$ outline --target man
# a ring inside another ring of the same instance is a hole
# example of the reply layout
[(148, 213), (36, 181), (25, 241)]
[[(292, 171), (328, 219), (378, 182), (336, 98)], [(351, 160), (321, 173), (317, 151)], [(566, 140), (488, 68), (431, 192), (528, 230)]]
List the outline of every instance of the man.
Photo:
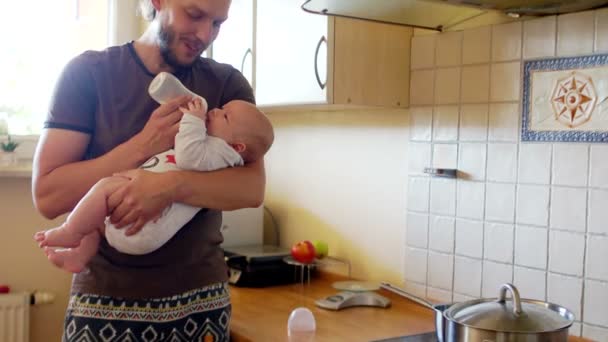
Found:
[(252, 90), (243, 76), (232, 67), (199, 57), (218, 35), (222, 23), (227, 19), (230, 0), (140, 0), (143, 12), (151, 22), (144, 34), (134, 42), (97, 52), (85, 52), (67, 65), (58, 81), (34, 160), (33, 193), (35, 205), (44, 216), (51, 218), (70, 211), (81, 198), (99, 179), (118, 173), (129, 179), (128, 184), (110, 195), (111, 221), (118, 227), (128, 227), (126, 234), (135, 234), (146, 222), (159, 216), (168, 205), (177, 202), (210, 209), (201, 211), (161, 249), (143, 256), (132, 256), (119, 253), (103, 241), (99, 251), (85, 270), (74, 277), (65, 323), (64, 341), (73, 341), (86, 334), (138, 341), (156, 336), (157, 339), (198, 340), (202, 337), (215, 340), (228, 340), (230, 305), (226, 282), (227, 272), (221, 248), (221, 210), (260, 206), (263, 200), (265, 181), (263, 159), (240, 167), (205, 173), (178, 171), (157, 174), (137, 169), (148, 158), (171, 147), (182, 115), (178, 108), (190, 99), (181, 98), (159, 106), (147, 95), (147, 87), (155, 75), (162, 71), (172, 72), (191, 90), (207, 99), (210, 108), (222, 106), (234, 98), (254, 102)]

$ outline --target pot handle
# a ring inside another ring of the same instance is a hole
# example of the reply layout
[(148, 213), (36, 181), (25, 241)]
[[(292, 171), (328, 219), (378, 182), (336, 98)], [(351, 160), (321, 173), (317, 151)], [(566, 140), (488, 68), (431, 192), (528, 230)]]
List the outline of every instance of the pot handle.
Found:
[(513, 312), (515, 316), (519, 316), (522, 312), (521, 301), (519, 293), (516, 287), (510, 283), (506, 283), (501, 286), (499, 292), (498, 303), (505, 304), (506, 302), (506, 293), (508, 289), (511, 295), (513, 302)]

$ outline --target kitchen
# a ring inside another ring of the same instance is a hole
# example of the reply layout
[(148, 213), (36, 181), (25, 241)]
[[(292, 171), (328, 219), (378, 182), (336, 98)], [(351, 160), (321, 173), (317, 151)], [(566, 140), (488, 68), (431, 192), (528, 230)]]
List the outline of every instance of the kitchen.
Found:
[[(608, 278), (602, 265), (608, 245), (605, 228), (601, 227), (607, 183), (602, 173), (608, 149), (597, 143), (522, 143), (519, 138), (521, 119), (521, 65), (525, 59), (607, 53), (608, 41), (599, 38), (608, 34), (608, 10), (601, 9), (525, 21), (474, 27), (440, 34), (403, 27), (396, 28), (408, 50), (400, 59), (389, 56), (388, 73), (397, 65), (407, 73), (401, 76), (406, 92), (398, 105), (385, 99), (382, 108), (348, 105), (339, 88), (334, 81), (334, 102), (344, 105), (318, 106), (313, 110), (305, 108), (267, 108), (276, 132), (276, 141), (267, 158), (267, 189), (265, 205), (272, 213), (280, 229), (282, 247), (300, 240), (322, 238), (328, 242), (331, 255), (351, 260), (354, 278), (397, 283), (411, 292), (440, 301), (459, 301), (496, 295), (497, 283), (508, 281), (517, 285), (523, 293), (571, 308), (577, 318), (569, 333), (600, 341), (608, 341)], [(34, 307), (32, 314), (32, 341), (57, 340), (61, 323), (71, 276), (51, 267), (31, 240), (31, 235), (40, 228), (54, 225), (37, 214), (31, 205), (29, 177), (0, 177), (0, 214), (11, 233), (0, 240), (2, 280), (21, 290), (36, 288), (57, 294), (55, 304)], [(431, 178), (422, 171), (428, 167), (456, 169), (471, 177), (457, 180)], [(383, 80), (369, 80), (366, 90), (375, 93), (393, 93), (398, 80), (383, 88)], [(350, 53), (365, 57), (362, 44)], [(579, 200), (572, 206), (564, 201), (569, 195)], [(554, 221), (577, 228), (553, 226)], [(367, 83), (350, 82), (361, 88)], [(361, 102), (376, 105), (376, 99)], [(529, 243), (535, 248), (519, 249)], [(529, 213), (528, 206), (540, 209)], [(372, 22), (363, 27), (377, 27)]]

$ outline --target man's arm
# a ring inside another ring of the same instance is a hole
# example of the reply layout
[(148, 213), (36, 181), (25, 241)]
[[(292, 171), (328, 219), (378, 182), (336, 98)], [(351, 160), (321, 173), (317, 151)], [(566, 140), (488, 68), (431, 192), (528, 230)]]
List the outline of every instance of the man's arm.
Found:
[(94, 159), (82, 161), (90, 140), (89, 134), (69, 130), (57, 129), (45, 129), (40, 138), (34, 159), (33, 168), (32, 187), (34, 202), (38, 210), (47, 218), (53, 218), (73, 209), (77, 203), (98, 180), (124, 170), (136, 168), (147, 159), (152, 156), (168, 149), (172, 146), (182, 113), (177, 108), (188, 99), (184, 97), (169, 102), (157, 108), (152, 114), (142, 131), (126, 142), (116, 147), (104, 155)]
[(265, 188), (265, 171), (263, 159), (247, 164), (242, 167), (229, 168), (216, 171), (203, 173), (191, 172), (175, 172), (175, 187), (174, 200), (194, 206), (222, 210), (232, 210), (250, 207), (257, 207), (263, 204)]
[(209, 172), (181, 171), (171, 171), (164, 173), (154, 173), (142, 170), (130, 170), (120, 174), (132, 180), (127, 185), (113, 193), (107, 202), (112, 210), (111, 221), (119, 228), (134, 223), (127, 231), (127, 235), (135, 234), (148, 221), (169, 204), (175, 202), (179, 202), (195, 206), (223, 210), (231, 210), (249, 207), (257, 207), (263, 203), (265, 187), (265, 172), (263, 159), (240, 167), (230, 168)]
[(84, 155), (90, 140), (90, 135), (75, 131), (56, 129), (45, 129), (41, 135), (34, 159), (33, 169), (32, 186), (34, 202), (38, 210), (47, 218), (54, 218), (74, 208), (77, 203), (98, 180), (111, 175), (115, 172), (136, 167), (142, 162), (142, 157), (126, 144), (121, 145), (108, 153), (96, 159), (81, 161)]

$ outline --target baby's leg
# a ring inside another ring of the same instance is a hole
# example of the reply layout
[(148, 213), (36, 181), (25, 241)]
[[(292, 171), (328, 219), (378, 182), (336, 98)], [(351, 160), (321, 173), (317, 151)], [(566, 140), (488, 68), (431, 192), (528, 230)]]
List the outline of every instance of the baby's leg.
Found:
[(77, 247), (85, 236), (96, 230), (103, 225), (105, 219), (108, 214), (107, 199), (116, 189), (125, 184), (128, 180), (127, 178), (118, 176), (114, 176), (100, 179), (80, 201), (68, 217), (65, 223), (58, 227), (45, 231), (37, 232), (34, 237), (39, 243), (40, 247), (48, 246), (57, 247)]
[(70, 272), (75, 273), (81, 272), (89, 261), (97, 252), (100, 239), (100, 234), (98, 231), (94, 231), (86, 235), (82, 240), (79, 247), (73, 248), (61, 248), (55, 249), (47, 247), (44, 248), (45, 253), (50, 261), (58, 267)]

